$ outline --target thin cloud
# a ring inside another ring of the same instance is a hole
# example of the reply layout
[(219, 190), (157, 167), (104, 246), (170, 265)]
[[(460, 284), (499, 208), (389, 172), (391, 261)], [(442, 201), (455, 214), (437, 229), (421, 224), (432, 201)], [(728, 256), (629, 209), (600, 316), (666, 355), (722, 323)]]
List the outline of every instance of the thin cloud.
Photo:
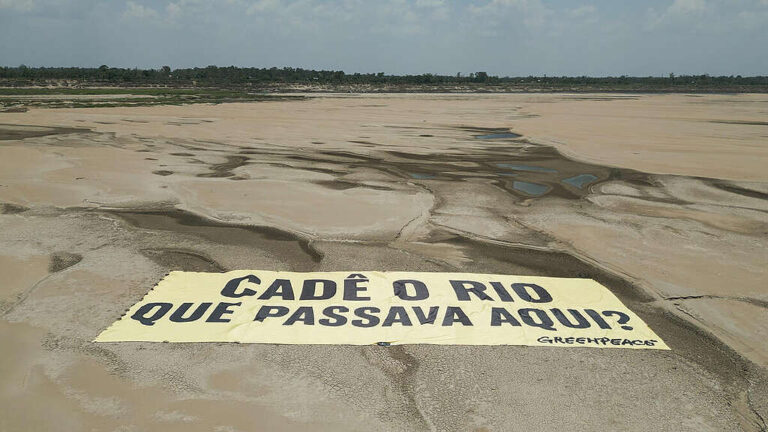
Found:
[(149, 7), (130, 1), (126, 2), (126, 8), (122, 15), (125, 18), (148, 19), (156, 19), (160, 16), (157, 11)]
[(0, 0), (0, 9), (10, 9), (18, 11), (29, 11), (35, 8), (35, 2), (32, 0)]

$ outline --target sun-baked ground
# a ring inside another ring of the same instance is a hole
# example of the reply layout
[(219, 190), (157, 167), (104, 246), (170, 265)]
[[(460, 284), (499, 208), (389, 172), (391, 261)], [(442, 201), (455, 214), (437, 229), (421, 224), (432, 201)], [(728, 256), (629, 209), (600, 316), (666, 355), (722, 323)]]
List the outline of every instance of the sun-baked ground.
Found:
[[(316, 95), (303, 99), (232, 104), (32, 110), (0, 113), (0, 274), (6, 275), (0, 290), (0, 343), (7, 348), (0, 356), (0, 430), (148, 430), (464, 430), (551, 429), (616, 430), (765, 430), (768, 413), (768, 288), (768, 125), (764, 121), (768, 100), (766, 95), (398, 95)], [(670, 345), (672, 352), (528, 347), (407, 346), (383, 347), (131, 343), (102, 345), (89, 342), (149, 290), (168, 270), (218, 271), (241, 268), (300, 271), (362, 269), (485, 272), (595, 278), (614, 292)]]

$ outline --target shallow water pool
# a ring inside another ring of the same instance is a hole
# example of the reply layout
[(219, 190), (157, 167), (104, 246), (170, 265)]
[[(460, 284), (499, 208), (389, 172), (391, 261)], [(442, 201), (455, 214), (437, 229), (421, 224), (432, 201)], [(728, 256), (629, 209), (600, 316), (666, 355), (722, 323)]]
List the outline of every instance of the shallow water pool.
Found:
[(568, 178), (562, 180), (562, 182), (569, 184), (580, 189), (598, 179), (598, 177), (594, 175), (590, 174), (581, 174)]
[(550, 187), (546, 185), (521, 181), (513, 181), (513, 188), (517, 190), (521, 191), (527, 194), (535, 196), (540, 196), (544, 194), (549, 191)]

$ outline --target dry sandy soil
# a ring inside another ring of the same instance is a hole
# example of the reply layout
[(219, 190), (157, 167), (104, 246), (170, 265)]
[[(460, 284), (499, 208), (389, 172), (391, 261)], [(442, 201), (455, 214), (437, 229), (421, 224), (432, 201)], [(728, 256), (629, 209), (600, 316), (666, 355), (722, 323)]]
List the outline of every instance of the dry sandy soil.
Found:
[[(357, 430), (661, 430), (678, 431), (765, 430), (768, 417), (768, 119), (768, 95), (408, 95), (314, 95), (305, 100), (236, 104), (83, 109), (35, 109), (22, 113), (0, 113), (0, 347), (0, 430), (242, 431)], [(169, 270), (217, 271), (242, 268), (298, 271), (359, 269), (485, 272), (595, 278), (614, 292), (667, 342), (672, 351), (650, 351), (504, 346), (309, 346), (141, 343), (95, 344), (90, 341), (140, 298)]]

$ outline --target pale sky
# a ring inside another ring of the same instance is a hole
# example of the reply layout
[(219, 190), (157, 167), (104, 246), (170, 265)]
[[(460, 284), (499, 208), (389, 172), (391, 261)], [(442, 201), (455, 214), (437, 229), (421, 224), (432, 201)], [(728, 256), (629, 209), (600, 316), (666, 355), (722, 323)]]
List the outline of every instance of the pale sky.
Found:
[(768, 0), (454, 0), (186, 0), (164, 1), (136, 0), (0, 0), (0, 66), (100, 66), (158, 68), (166, 64), (173, 68), (199, 66), (290, 67), (398, 74), (434, 73), (449, 74), (483, 71), (500, 76), (555, 75), (633, 75), (637, 76), (677, 74), (768, 75)]

